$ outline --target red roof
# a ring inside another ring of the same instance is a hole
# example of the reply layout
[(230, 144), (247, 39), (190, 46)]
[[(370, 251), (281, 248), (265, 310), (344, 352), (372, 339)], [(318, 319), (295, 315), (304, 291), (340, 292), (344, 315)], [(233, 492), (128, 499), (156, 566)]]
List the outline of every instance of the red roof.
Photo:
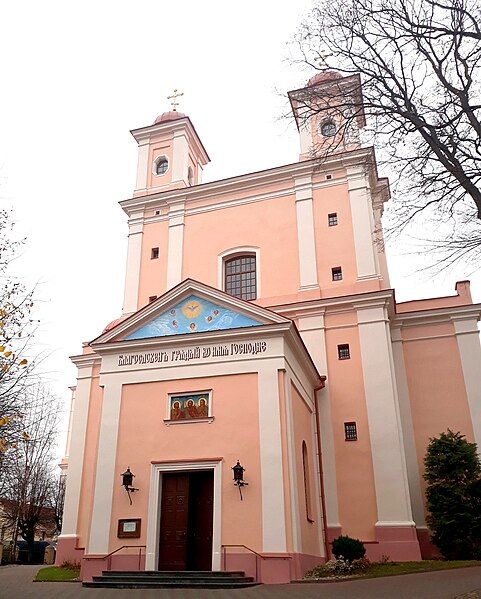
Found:
[(342, 78), (343, 76), (342, 74), (336, 71), (328, 70), (330, 71), (326, 71), (320, 72), (315, 75), (308, 80), (307, 86), (311, 86), (318, 85), (324, 83)]
[(171, 121), (178, 120), (182, 118), (185, 118), (186, 115), (180, 112), (173, 110), (171, 111), (165, 112), (158, 116), (155, 121), (154, 124), (158, 124), (158, 123)]

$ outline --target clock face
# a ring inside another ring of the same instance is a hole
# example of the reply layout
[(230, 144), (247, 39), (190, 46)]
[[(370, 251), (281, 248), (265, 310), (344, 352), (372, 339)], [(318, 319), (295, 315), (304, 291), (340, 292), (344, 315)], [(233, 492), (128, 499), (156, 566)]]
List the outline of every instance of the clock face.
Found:
[(322, 136), (327, 137), (332, 137), (335, 135), (337, 130), (335, 122), (333, 120), (329, 120), (322, 123), (321, 122), (320, 131)]
[(192, 319), (195, 318), (201, 314), (203, 308), (199, 301), (195, 300), (191, 300), (187, 302), (182, 306), (182, 312), (186, 318)]

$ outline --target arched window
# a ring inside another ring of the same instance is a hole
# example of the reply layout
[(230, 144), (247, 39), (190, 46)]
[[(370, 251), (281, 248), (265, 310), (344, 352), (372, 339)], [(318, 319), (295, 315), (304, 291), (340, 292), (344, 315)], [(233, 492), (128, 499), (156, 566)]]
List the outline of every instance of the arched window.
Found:
[(302, 455), (303, 471), (304, 485), (305, 497), (306, 513), (306, 517), (309, 522), (315, 522), (312, 518), (311, 498), (310, 485), (310, 477), (307, 446), (305, 440), (302, 443)]
[(247, 255), (239, 255), (226, 260), (224, 265), (225, 271), (225, 283), (224, 288), (226, 292), (233, 296), (246, 300), (251, 300), (256, 299), (257, 295), (256, 282), (256, 256), (252, 254)]
[(162, 156), (156, 160), (155, 171), (156, 175), (164, 175), (168, 168), (168, 159), (164, 156)]

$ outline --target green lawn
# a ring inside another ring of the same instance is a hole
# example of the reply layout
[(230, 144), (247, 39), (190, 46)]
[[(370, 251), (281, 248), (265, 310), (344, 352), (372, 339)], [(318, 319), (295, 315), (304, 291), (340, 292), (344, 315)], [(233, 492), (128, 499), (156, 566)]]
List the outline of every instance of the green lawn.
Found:
[[(468, 567), (477, 566), (481, 566), (481, 561), (474, 560), (454, 561), (432, 560), (425, 560), (413, 562), (394, 562), (382, 563), (374, 562), (366, 571), (352, 574), (348, 578), (368, 578), (406, 574)], [(320, 578), (345, 578), (341, 576), (332, 576), (332, 574), (323, 570), (322, 565), (312, 571), (306, 576), (305, 580)]]
[(68, 581), (79, 577), (80, 569), (73, 568), (73, 569), (68, 568), (64, 568), (56, 566), (49, 566), (39, 570), (36, 576), (35, 581)]

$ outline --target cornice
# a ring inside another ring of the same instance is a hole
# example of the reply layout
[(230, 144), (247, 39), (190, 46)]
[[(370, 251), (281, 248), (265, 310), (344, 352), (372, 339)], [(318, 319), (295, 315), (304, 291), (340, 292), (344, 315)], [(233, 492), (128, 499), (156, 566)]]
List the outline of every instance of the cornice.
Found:
[(82, 354), (70, 356), (70, 360), (79, 368), (94, 367), (92, 366), (100, 364), (101, 360), (100, 356), (96, 354)]
[(138, 143), (146, 142), (150, 140), (152, 136), (163, 133), (174, 133), (183, 130), (187, 130), (197, 151), (201, 155), (204, 160), (204, 165), (211, 161), (190, 118), (187, 116), (182, 118), (171, 121), (167, 121), (153, 124), (153, 125), (131, 130), (130, 132), (137, 142)]
[(374, 159), (374, 151), (372, 147), (367, 147), (328, 157), (322, 160), (314, 159), (303, 161), (228, 178), (176, 190), (168, 190), (152, 194), (138, 196), (121, 201), (120, 205), (127, 214), (140, 209), (147, 209), (161, 203), (168, 204), (177, 202), (181, 199), (187, 203), (204, 199), (211, 199), (216, 196), (255, 188), (259, 193), (259, 187), (271, 183), (284, 181), (288, 182), (293, 191), (295, 187), (295, 179), (302, 177), (311, 176), (320, 169), (325, 170), (332, 170), (365, 163), (369, 164)]
[(289, 330), (295, 325), (291, 322), (284, 323), (254, 326), (235, 329), (218, 330), (200, 333), (174, 335), (141, 339), (106, 342), (102, 343), (98, 342), (92, 343), (92, 347), (96, 353), (100, 355), (116, 353), (120, 351), (147, 351), (156, 348), (168, 348), (173, 346), (178, 347), (215, 343), (224, 343), (230, 340), (240, 339), (246, 337), (272, 337)]
[(400, 313), (396, 313), (392, 321), (392, 326), (396, 327), (411, 326), (418, 326), (422, 324), (430, 324), (451, 322), (459, 320), (481, 320), (481, 304), (474, 304), (458, 306), (452, 306), (434, 309), (420, 310), (412, 312)]
[(285, 315), (289, 318), (294, 319), (298, 317), (313, 316), (321, 314), (331, 313), (355, 309), (360, 309), (376, 307), (392, 307), (394, 300), (394, 292), (391, 288), (386, 290), (342, 296), (337, 296), (312, 300), (308, 300), (286, 304), (269, 306), (270, 309)]

